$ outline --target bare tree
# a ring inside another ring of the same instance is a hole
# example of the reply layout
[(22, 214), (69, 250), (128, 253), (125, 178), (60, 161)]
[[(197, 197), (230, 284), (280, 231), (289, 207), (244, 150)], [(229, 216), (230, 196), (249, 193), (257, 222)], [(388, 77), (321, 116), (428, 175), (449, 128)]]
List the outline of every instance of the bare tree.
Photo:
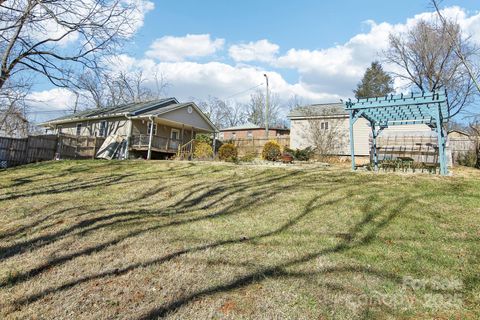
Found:
[(244, 122), (245, 120), (245, 111), (243, 105), (235, 102), (228, 102), (217, 97), (210, 97), (205, 101), (199, 101), (198, 104), (202, 111), (207, 114), (216, 127), (221, 128), (236, 126)]
[(96, 69), (100, 57), (105, 54), (110, 54), (114, 51), (121, 40), (129, 37), (135, 30), (137, 21), (136, 14), (138, 9), (133, 1), (112, 0), (108, 1), (74, 0), (13, 0), (0, 3), (0, 91), (8, 80), (25, 70), (34, 72), (46, 78), (55, 86), (66, 87), (71, 84), (72, 76), (78, 68)]
[(153, 78), (147, 78), (142, 71), (131, 72), (129, 73), (124, 72), (114, 73), (113, 72), (102, 74), (98, 72), (88, 71), (80, 76), (74, 87), (70, 88), (78, 97), (82, 108), (90, 108), (92, 107), (101, 108), (136, 102), (142, 102), (149, 101), (161, 98), (164, 94), (164, 90), (168, 85), (165, 81), (165, 77), (156, 73), (153, 74)]
[(405, 34), (390, 34), (390, 48), (386, 53), (387, 61), (398, 67), (402, 71), (394, 74), (422, 91), (447, 90), (449, 95), (450, 113), (451, 118), (473, 101), (475, 92), (473, 82), (462, 61), (455, 52), (456, 45), (465, 59), (469, 59), (475, 54), (476, 50), (467, 40), (462, 37), (458, 24), (450, 22), (444, 25), (438, 21), (429, 22), (425, 21), (420, 21)]
[(445, 17), (444, 17), (439, 8), (439, 1), (435, 0), (431, 0), (431, 2), (434, 7), (441, 22), (444, 27), (448, 31), (448, 35), (453, 44), (453, 50), (464, 66), (475, 86), (478, 92), (480, 93), (480, 84), (479, 79), (480, 75), (478, 71), (476, 72), (472, 65), (472, 64), (468, 57), (466, 57), (462, 49), (462, 43), (458, 39), (457, 35), (449, 30), (448, 25), (452, 23)]
[(475, 167), (480, 169), (480, 120), (477, 116), (469, 125), (471, 135), (471, 139), (474, 144), (475, 148), (476, 159), (476, 163)]
[(27, 107), (25, 98), (29, 87), (27, 84), (16, 83), (14, 88), (5, 88), (1, 91), (0, 98), (0, 136), (19, 137), (25, 137), (28, 133), (29, 127), (29, 123), (25, 116)]
[(323, 110), (320, 119), (318, 112), (307, 107), (302, 110), (308, 120), (302, 137), (312, 146), (317, 154), (322, 157), (325, 156), (343, 154), (348, 138), (345, 134), (343, 129), (344, 123), (344, 118), (338, 118), (335, 114), (335, 110)]
[[(262, 90), (258, 90), (250, 96), (250, 102), (246, 105), (247, 111), (247, 120), (259, 126), (265, 126), (265, 102), (266, 100), (264, 92)], [(270, 96), (268, 118), (269, 125), (278, 125), (280, 122), (280, 106), (279, 99), (278, 95), (274, 93), (270, 93)]]

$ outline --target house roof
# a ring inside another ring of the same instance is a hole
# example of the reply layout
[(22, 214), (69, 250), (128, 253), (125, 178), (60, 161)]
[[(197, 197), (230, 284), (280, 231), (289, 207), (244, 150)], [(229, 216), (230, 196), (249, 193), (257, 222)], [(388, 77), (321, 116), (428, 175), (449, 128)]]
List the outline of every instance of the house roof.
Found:
[[(259, 126), (250, 122), (246, 122), (246, 123), (236, 126), (225, 128), (220, 129), (220, 131), (234, 131), (249, 130), (253, 130), (257, 129), (261, 130), (266, 128), (263, 126)], [(289, 130), (288, 128), (278, 127), (277, 127), (273, 126), (275, 127), (271, 127), (268, 129), (275, 130)]]
[(149, 111), (156, 110), (159, 108), (164, 108), (179, 104), (175, 98), (167, 98), (147, 102), (131, 103), (121, 105), (113, 107), (90, 109), (72, 114), (63, 116), (49, 121), (46, 123), (53, 123), (75, 121), (94, 118), (105, 118), (124, 115), (131, 116), (137, 116), (145, 114), (150, 114)]
[(141, 118), (153, 116), (160, 116), (166, 113), (189, 106), (196, 110), (198, 113), (208, 124), (214, 131), (218, 130), (210, 120), (198, 107), (194, 102), (180, 103), (174, 98), (167, 98), (147, 102), (131, 103), (118, 106), (98, 109), (91, 109), (57, 118), (41, 124), (39, 125), (47, 126), (54, 124), (58, 124), (88, 120), (108, 118), (123, 116), (137, 118)]
[(318, 117), (322, 116), (343, 115), (348, 115), (348, 113), (345, 109), (343, 103), (326, 103), (324, 104), (313, 104), (311, 105), (298, 107), (291, 111), (287, 118), (291, 118), (289, 119), (295, 118), (299, 118)]
[(471, 136), (470, 135), (468, 132), (461, 130), (455, 129), (453, 130), (449, 130), (447, 134), (456, 133), (467, 136)]

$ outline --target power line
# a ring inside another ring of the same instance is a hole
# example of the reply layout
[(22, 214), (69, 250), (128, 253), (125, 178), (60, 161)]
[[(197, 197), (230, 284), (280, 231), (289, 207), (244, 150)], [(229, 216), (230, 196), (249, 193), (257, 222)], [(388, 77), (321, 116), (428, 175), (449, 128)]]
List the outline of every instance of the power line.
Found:
[(226, 100), (239, 95), (247, 92), (257, 88), (265, 84), (263, 83), (261, 83), (257, 85), (253, 87), (252, 87), (240, 92), (234, 94), (223, 99), (221, 100)]

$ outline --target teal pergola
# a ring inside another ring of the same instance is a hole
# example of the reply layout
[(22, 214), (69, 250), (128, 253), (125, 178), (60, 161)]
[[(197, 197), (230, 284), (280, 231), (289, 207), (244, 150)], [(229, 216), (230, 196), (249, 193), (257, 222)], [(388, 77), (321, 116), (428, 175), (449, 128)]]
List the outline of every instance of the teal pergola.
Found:
[(438, 156), (440, 167), (440, 174), (444, 175), (448, 174), (446, 152), (446, 139), (443, 127), (444, 121), (449, 118), (449, 112), (448, 101), (446, 91), (435, 91), (433, 92), (403, 95), (388, 95), (384, 97), (380, 97), (351, 100), (344, 102), (346, 110), (350, 113), (350, 142), (352, 165), (352, 169), (356, 170), (355, 161), (354, 134), (353, 127), (356, 121), (361, 117), (367, 120), (370, 124), (372, 132), (373, 150), (373, 158), (375, 170), (378, 171), (378, 160), (376, 140), (380, 132), (387, 127), (399, 125), (425, 124), (436, 130), (438, 138)]

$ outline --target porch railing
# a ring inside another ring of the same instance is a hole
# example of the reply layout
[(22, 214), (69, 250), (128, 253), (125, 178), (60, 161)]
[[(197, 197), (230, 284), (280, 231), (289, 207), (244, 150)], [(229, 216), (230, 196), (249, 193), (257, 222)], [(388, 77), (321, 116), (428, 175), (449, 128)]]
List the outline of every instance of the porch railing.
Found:
[[(173, 152), (177, 152), (179, 145), (181, 145), (181, 140), (167, 138), (162, 136), (152, 135), (152, 148), (164, 151)], [(131, 140), (130, 146), (133, 148), (148, 148), (149, 145), (150, 135), (141, 134), (139, 135), (132, 135)]]

